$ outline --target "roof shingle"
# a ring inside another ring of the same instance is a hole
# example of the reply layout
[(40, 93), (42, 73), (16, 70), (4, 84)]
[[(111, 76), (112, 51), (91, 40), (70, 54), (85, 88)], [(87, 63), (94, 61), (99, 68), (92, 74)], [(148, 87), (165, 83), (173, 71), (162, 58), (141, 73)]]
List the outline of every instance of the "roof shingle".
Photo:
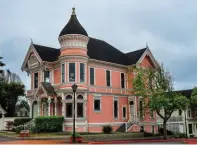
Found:
[[(126, 54), (122, 52), (106, 42), (101, 40), (89, 37), (89, 40), (87, 48), (88, 50), (88, 56), (92, 59), (94, 59), (109, 62), (124, 65), (129, 65), (136, 64), (136, 63), (140, 58), (144, 52), (145, 52), (146, 48), (142, 49), (127, 53)], [(58, 60), (58, 58), (60, 54), (60, 49), (57, 49), (40, 45), (34, 44), (33, 43), (34, 47), (43, 61), (47, 61), (52, 62)]]

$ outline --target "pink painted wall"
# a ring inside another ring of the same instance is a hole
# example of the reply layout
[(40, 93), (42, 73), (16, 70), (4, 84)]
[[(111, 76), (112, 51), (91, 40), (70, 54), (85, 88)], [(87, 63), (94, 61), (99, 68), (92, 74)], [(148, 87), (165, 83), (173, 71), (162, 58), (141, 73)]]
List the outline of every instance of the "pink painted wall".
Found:
[(124, 120), (122, 117), (122, 107), (123, 105), (128, 106), (128, 98), (126, 97), (119, 97), (118, 105), (118, 118), (116, 119), (114, 118), (113, 113), (113, 97), (111, 96), (102, 96), (101, 99), (102, 102), (101, 107), (101, 111), (99, 112), (94, 111), (94, 97), (93, 95), (89, 95), (88, 98), (88, 110), (89, 110), (87, 115), (89, 116), (88, 121), (89, 123), (93, 123), (114, 122), (123, 122), (128, 121), (128, 109), (126, 113), (127, 118)]
[(56, 84), (60, 83), (61, 79), (61, 74), (60, 69), (56, 69), (55, 71), (54, 69), (54, 84)]

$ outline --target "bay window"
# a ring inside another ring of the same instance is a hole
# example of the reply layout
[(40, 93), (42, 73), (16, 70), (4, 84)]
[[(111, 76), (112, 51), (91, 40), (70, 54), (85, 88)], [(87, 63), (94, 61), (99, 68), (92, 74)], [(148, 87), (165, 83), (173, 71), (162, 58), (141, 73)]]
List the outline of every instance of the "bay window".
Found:
[(80, 63), (80, 82), (84, 82), (85, 80), (85, 64), (84, 63)]
[(69, 82), (75, 82), (75, 63), (69, 63)]
[(61, 82), (64, 83), (65, 81), (65, 66), (64, 62), (61, 66)]
[(50, 82), (50, 71), (44, 71), (44, 82)]

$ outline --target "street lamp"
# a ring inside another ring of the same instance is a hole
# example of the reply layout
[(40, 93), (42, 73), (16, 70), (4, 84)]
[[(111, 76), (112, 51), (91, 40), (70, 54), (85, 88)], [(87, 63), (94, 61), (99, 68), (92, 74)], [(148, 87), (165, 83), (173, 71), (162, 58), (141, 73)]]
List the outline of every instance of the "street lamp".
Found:
[(74, 110), (73, 117), (73, 143), (75, 143), (75, 94), (77, 90), (77, 86), (78, 87), (75, 83), (74, 85), (73, 83), (72, 88), (74, 96), (74, 107), (73, 112)]

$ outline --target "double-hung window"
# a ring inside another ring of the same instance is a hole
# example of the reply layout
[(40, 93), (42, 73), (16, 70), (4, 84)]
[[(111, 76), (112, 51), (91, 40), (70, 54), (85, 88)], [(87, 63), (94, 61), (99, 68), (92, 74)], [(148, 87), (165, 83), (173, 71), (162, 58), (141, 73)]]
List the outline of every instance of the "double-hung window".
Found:
[(121, 88), (125, 88), (125, 80), (124, 73), (121, 73)]
[(95, 75), (94, 72), (94, 68), (90, 68), (90, 85), (94, 85), (95, 84), (94, 79)]
[(44, 82), (50, 82), (50, 71), (44, 71)]
[(95, 97), (94, 100), (94, 111), (101, 111), (101, 98), (99, 97)]
[(38, 72), (36, 73), (34, 73), (34, 88), (38, 88)]
[(106, 70), (106, 84), (109, 88), (111, 85), (111, 80), (110, 71), (108, 70)]
[(75, 82), (75, 63), (69, 63), (69, 82)]
[(65, 66), (64, 62), (61, 66), (61, 82), (64, 83), (65, 83)]
[(114, 118), (117, 119), (118, 117), (118, 99), (115, 99), (114, 102)]
[(85, 64), (84, 63), (80, 63), (80, 82), (84, 82), (85, 80)]

